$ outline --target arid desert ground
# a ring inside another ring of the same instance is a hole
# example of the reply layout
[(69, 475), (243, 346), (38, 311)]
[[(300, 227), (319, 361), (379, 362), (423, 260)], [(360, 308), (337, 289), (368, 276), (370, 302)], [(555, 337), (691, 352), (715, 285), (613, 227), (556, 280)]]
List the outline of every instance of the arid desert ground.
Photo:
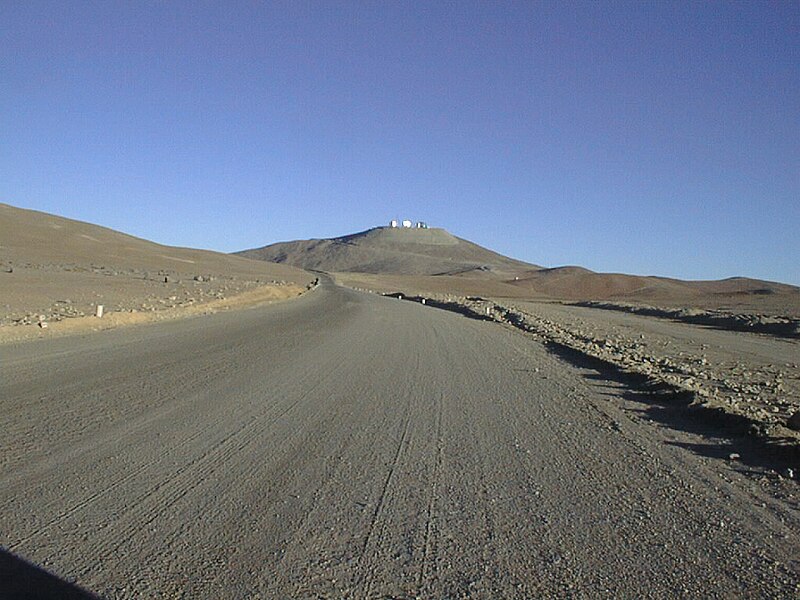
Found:
[(746, 279), (699, 282), (596, 273), (573, 267), (548, 269), (503, 257), (437, 229), (412, 235), (378, 229), (335, 240), (300, 242), (231, 255), (162, 246), (96, 226), (0, 204), (0, 598), (555, 598), (796, 597), (800, 592), (800, 509), (797, 479), (800, 466), (800, 290), (790, 285)]

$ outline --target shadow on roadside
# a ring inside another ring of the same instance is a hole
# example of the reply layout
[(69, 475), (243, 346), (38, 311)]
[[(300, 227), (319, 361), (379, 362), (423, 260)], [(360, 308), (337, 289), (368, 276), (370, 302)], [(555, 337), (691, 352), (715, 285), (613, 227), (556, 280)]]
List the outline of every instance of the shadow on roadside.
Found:
[(100, 596), (91, 593), (73, 584), (63, 580), (47, 571), (4, 549), (0, 549), (0, 599), (9, 600), (99, 600)]
[(655, 385), (648, 381), (646, 376), (624, 372), (612, 363), (590, 357), (571, 349), (549, 343), (547, 349), (564, 360), (582, 369), (589, 369), (596, 372), (583, 376), (596, 382), (611, 381), (621, 384), (626, 388), (621, 397), (642, 406), (641, 416), (677, 431), (703, 436), (709, 442), (701, 444), (669, 442), (673, 446), (682, 447), (702, 456), (728, 461), (733, 454), (737, 455), (737, 462), (750, 468), (783, 471), (788, 468), (796, 469), (800, 463), (800, 450), (788, 440), (776, 439), (766, 440), (753, 431), (754, 424), (746, 418), (727, 413), (722, 410), (693, 404), (694, 394), (686, 391), (679, 391), (664, 385)]
[(670, 445), (687, 449), (700, 456), (728, 461), (732, 455), (738, 455), (735, 462), (755, 469), (784, 471), (788, 468), (796, 468), (800, 460), (797, 449), (790, 444), (788, 439), (784, 445), (778, 440), (768, 442), (750, 434), (751, 423), (745, 419), (716, 410), (700, 407), (691, 407), (672, 402), (668, 395), (653, 394), (635, 390), (631, 390), (623, 394), (624, 398), (643, 405), (645, 409), (643, 413), (646, 418), (669, 427), (674, 430), (701, 436), (708, 442), (704, 443), (665, 442)]

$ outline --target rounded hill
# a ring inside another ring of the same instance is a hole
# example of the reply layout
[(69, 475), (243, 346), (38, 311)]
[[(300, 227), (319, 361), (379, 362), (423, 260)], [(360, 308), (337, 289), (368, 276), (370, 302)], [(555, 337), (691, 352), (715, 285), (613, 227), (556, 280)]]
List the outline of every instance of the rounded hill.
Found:
[(328, 239), (316, 239), (277, 243), (236, 253), (241, 256), (316, 270), (335, 272), (356, 272), (377, 274), (430, 275), (451, 275), (475, 272), (494, 275), (499, 278), (512, 277), (518, 273), (538, 269), (539, 267), (507, 257), (455, 236), (441, 228), (407, 228), (377, 227), (359, 233)]

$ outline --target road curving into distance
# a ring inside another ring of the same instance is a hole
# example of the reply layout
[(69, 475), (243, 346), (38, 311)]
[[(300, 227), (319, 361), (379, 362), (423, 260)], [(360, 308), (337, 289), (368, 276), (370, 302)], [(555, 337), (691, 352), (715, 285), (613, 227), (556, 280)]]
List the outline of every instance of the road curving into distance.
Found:
[[(416, 304), (350, 291), (325, 282), (303, 298), (282, 304), (84, 336), (3, 346), (0, 352), (0, 529), (3, 563), (26, 561), (90, 592), (112, 598), (508, 598), (555, 597), (789, 597), (798, 594), (800, 545), (795, 482), (785, 481), (780, 489), (764, 483), (758, 469), (737, 468), (703, 450), (715, 441), (657, 422), (620, 386), (570, 364), (523, 335), (494, 324)], [(0, 596), (14, 595), (8, 571), (0, 579)]]

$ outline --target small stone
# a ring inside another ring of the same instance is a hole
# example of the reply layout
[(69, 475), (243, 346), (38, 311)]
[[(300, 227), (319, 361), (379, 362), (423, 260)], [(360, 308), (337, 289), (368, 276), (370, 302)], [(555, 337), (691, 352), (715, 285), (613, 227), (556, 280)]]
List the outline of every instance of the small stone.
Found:
[(43, 329), (48, 327), (48, 323), (45, 321), (41, 321), (38, 323), (39, 327)]
[(729, 460), (733, 461), (738, 460), (741, 458), (739, 454), (737, 453), (733, 453), (729, 454)]

